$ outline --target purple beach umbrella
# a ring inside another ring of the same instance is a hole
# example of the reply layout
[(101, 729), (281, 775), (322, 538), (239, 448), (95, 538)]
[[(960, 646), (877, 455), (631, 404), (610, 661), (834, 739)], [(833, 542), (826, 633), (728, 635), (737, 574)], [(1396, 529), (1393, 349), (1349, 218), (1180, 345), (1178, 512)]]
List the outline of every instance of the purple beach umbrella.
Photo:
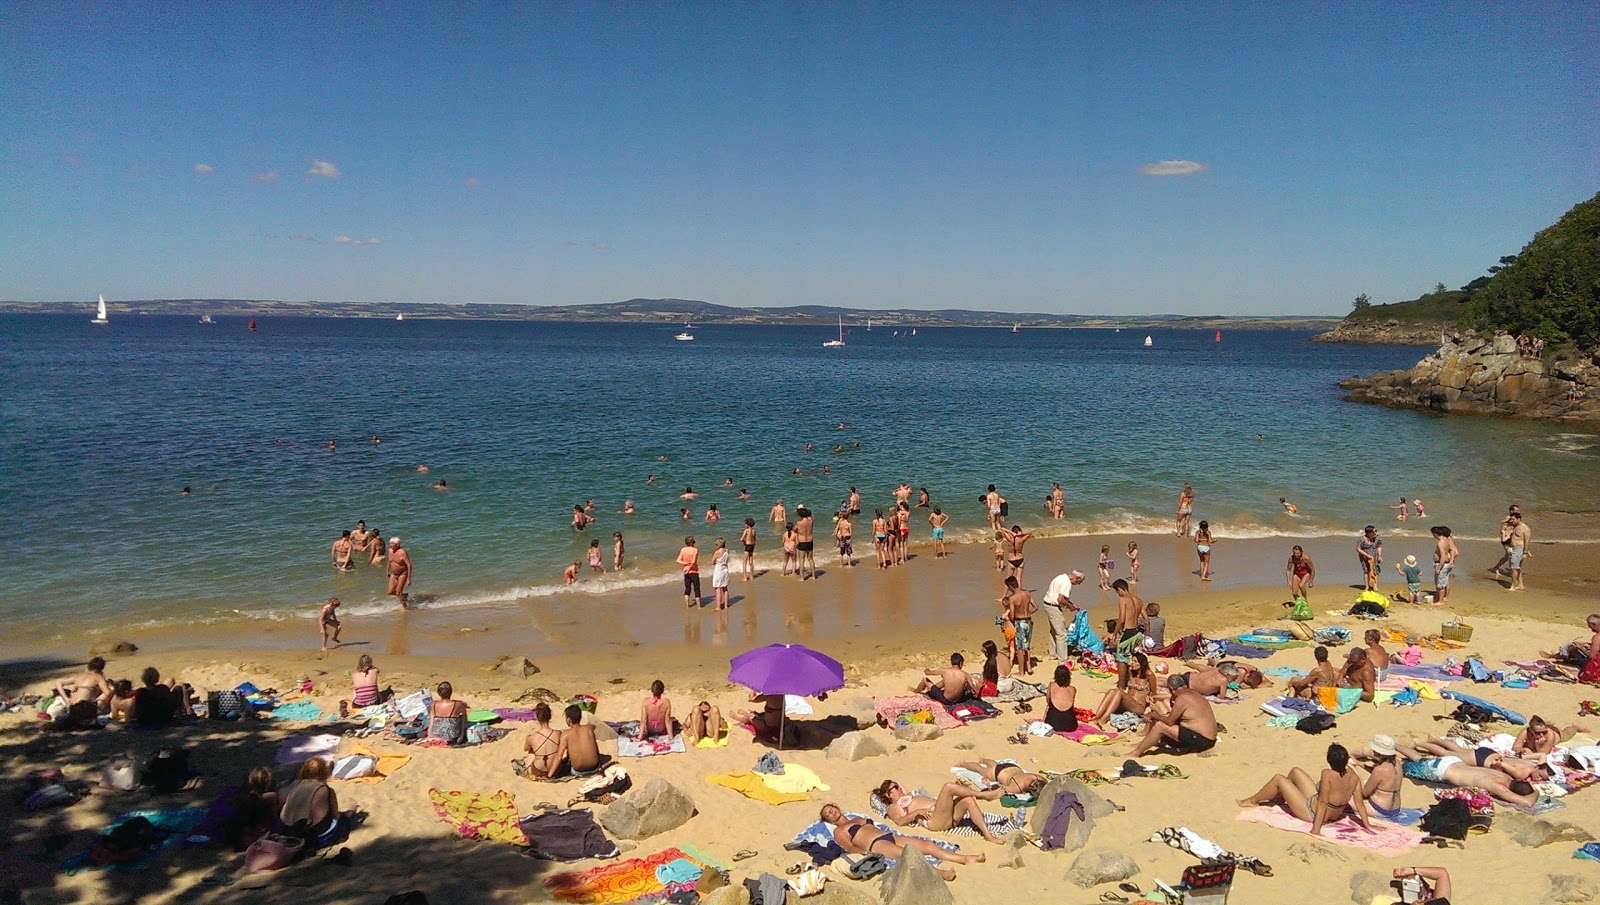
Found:
[(816, 651), (798, 644), (773, 644), (746, 652), (732, 659), (728, 679), (762, 694), (784, 694), (812, 696), (842, 688), (844, 683), (843, 668), (839, 662)]

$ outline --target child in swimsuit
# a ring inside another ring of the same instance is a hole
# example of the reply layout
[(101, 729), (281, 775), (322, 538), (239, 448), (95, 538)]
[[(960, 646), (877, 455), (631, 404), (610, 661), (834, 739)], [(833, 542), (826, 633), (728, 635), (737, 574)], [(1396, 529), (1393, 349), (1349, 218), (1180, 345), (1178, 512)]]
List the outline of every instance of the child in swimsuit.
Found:
[(603, 565), (600, 544), (599, 538), (597, 538), (592, 540), (588, 552), (588, 561), (592, 571), (604, 573), (605, 569)]
[(1110, 572), (1112, 565), (1109, 555), (1109, 545), (1102, 546), (1097, 567), (1100, 580), (1100, 585), (1102, 590), (1109, 590), (1110, 586)]

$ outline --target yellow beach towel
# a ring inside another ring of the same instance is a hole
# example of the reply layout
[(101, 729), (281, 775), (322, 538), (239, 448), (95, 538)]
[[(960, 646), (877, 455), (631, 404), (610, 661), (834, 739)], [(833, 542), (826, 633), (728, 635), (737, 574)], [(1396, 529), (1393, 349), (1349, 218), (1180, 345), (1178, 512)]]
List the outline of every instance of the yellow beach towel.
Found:
[(785, 764), (784, 774), (759, 774), (766, 785), (777, 792), (794, 794), (815, 791), (829, 791), (830, 787), (822, 782), (818, 776), (810, 769), (797, 764)]
[(501, 842), (518, 846), (528, 846), (527, 837), (519, 825), (514, 796), (509, 791), (501, 790), (491, 794), (450, 790), (429, 789), (428, 796), (439, 818), (454, 828), (462, 838)]
[(764, 779), (763, 775), (750, 772), (736, 772), (705, 777), (708, 783), (732, 789), (752, 799), (773, 805), (808, 800), (808, 796), (800, 793), (781, 792), (768, 786)]
[(726, 728), (719, 737), (715, 739), (708, 737), (702, 738), (696, 742), (696, 748), (705, 748), (726, 747), (729, 743), (730, 735)]
[(375, 774), (342, 781), (354, 783), (379, 783), (410, 762), (412, 755), (401, 753), (377, 752), (362, 744), (352, 744), (346, 754), (372, 756), (377, 758)]

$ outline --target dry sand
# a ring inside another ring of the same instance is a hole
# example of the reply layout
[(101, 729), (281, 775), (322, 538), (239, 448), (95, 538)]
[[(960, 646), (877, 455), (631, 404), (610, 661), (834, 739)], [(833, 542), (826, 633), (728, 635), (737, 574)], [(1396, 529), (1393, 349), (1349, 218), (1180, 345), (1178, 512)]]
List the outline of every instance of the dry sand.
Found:
[[(371, 642), (329, 654), (267, 646), (239, 649), (204, 631), (181, 638), (133, 636), (146, 649), (111, 664), (114, 677), (153, 664), (203, 689), (229, 687), (245, 679), (286, 689), (303, 675), (314, 679), (323, 709), (335, 710), (359, 652), (372, 652), (388, 683), (403, 692), (448, 678), (474, 707), (508, 706), (527, 688), (598, 695), (602, 719), (634, 719), (649, 680), (662, 677), (679, 712), (704, 697), (730, 710), (745, 694), (725, 681), (728, 656), (767, 640), (803, 640), (847, 663), (847, 687), (816, 706), (820, 716), (839, 711), (853, 696), (902, 694), (925, 667), (960, 649), (976, 665), (980, 641), (995, 636), (991, 615), (997, 583), (986, 552), (967, 548), (947, 563), (923, 555), (911, 568), (880, 576), (869, 567), (804, 585), (769, 577), (735, 589), (751, 601), (720, 631), (712, 613), (687, 618), (684, 636), (639, 627), (678, 624), (670, 588), (625, 608), (621, 601), (589, 601), (542, 621), (570, 620), (559, 647), (580, 647), (599, 633), (594, 649), (536, 655), (541, 672), (524, 679), (486, 669), (496, 656), (538, 653), (532, 639), (552, 636), (549, 626), (494, 624), (460, 614), (350, 627), (349, 639)], [(461, 841), (435, 817), (425, 795), (429, 788), (514, 792), (522, 814), (543, 800), (566, 804), (576, 784), (534, 784), (513, 776), (508, 762), (521, 751), (523, 726), (499, 742), (462, 750), (414, 749), (411, 764), (380, 784), (335, 783), (343, 807), (357, 806), (370, 816), (349, 840), (356, 860), (350, 868), (319, 861), (221, 886), (201, 881), (218, 867), (237, 868), (240, 858), (215, 848), (171, 849), (144, 872), (59, 875), (42, 845), (51, 834), (70, 833), (74, 853), (114, 814), (145, 807), (202, 804), (257, 764), (268, 764), (281, 737), (323, 731), (317, 724), (211, 724), (163, 733), (45, 734), (29, 715), (0, 716), (0, 757), (10, 791), (35, 767), (60, 766), (70, 778), (92, 778), (97, 764), (110, 753), (188, 744), (204, 777), (199, 790), (168, 797), (100, 791), (70, 808), (24, 816), (7, 794), (0, 865), (28, 902), (381, 902), (392, 893), (420, 887), (434, 903), (549, 901), (541, 880), (562, 867), (529, 859), (510, 846)], [(1589, 895), (1600, 894), (1600, 866), (1571, 859), (1574, 842), (1524, 849), (1501, 827), (1458, 850), (1421, 849), (1395, 860), (1238, 820), (1236, 803), (1276, 771), (1319, 768), (1329, 741), (1360, 745), (1379, 731), (1401, 738), (1443, 731), (1443, 702), (1401, 709), (1363, 705), (1320, 737), (1268, 726), (1256, 705), (1271, 694), (1263, 689), (1216, 711), (1228, 730), (1212, 754), (1195, 757), (1148, 756), (1145, 763), (1178, 763), (1189, 780), (1130, 780), (1099, 790), (1127, 809), (1100, 821), (1090, 846), (1117, 848), (1139, 861), (1143, 889), (1156, 877), (1174, 883), (1190, 857), (1145, 840), (1156, 829), (1177, 824), (1274, 866), (1274, 878), (1240, 874), (1231, 901), (1317, 904), (1349, 902), (1348, 880), (1355, 872), (1429, 863), (1451, 869), (1460, 902), (1550, 903), (1551, 875), (1578, 875)], [(803, 802), (770, 807), (704, 781), (708, 774), (749, 770), (764, 749), (736, 730), (728, 747), (624, 762), (638, 785), (662, 776), (693, 796), (700, 813), (681, 828), (639, 843), (637, 855), (688, 842), (727, 862), (741, 848), (760, 853), (733, 866), (736, 878), (785, 868), (797, 859), (781, 847), (829, 801), (866, 811), (866, 792), (885, 778), (936, 789), (955, 762), (978, 756), (1018, 758), (1033, 769), (1118, 768), (1129, 745), (1086, 747), (1060, 739), (1035, 739), (1024, 748), (1005, 741), (1025, 717), (1005, 715), (950, 731), (932, 741), (908, 745), (875, 728), (891, 755), (847, 764), (816, 751), (784, 752), (784, 760), (812, 768), (832, 789)], [(1145, 597), (1161, 599), (1170, 639), (1191, 631), (1244, 630), (1280, 617), (1283, 539), (1218, 544), (1218, 581), (1203, 591), (1192, 577), (1189, 547), (1144, 539)], [(1531, 656), (1577, 636), (1593, 600), (1553, 591), (1574, 589), (1546, 561), (1545, 586), (1510, 595), (1488, 581), (1464, 581), (1450, 610), (1401, 606), (1377, 626), (1436, 632), (1444, 612), (1461, 612), (1477, 627), (1473, 645), (1490, 662)], [(999, 894), (1046, 902), (1093, 903), (1108, 886), (1082, 891), (1064, 878), (1075, 855), (1027, 848), (1019, 871), (988, 864), (960, 867), (952, 888), (957, 902), (990, 902)], [(1578, 700), (1600, 695), (1582, 686), (1546, 683), (1524, 692), (1481, 686), (1492, 700), (1600, 735), (1600, 720), (1576, 718)], [(1320, 624), (1372, 625), (1322, 614), (1351, 600), (1353, 538), (1306, 541), (1325, 578), (1314, 596)], [(1041, 588), (1053, 573), (1075, 565), (1093, 574), (1094, 544), (1055, 541), (1031, 546), (1028, 585)], [(73, 664), (43, 657), (9, 664), (0, 676), (7, 688), (40, 688)], [(1550, 816), (1600, 837), (1600, 792), (1584, 791)], [(1283, 650), (1259, 665), (1309, 667), (1310, 649)], [(1112, 682), (1077, 677), (1080, 705), (1092, 705)], [(962, 848), (1003, 860), (1004, 848), (966, 838)], [(310, 626), (290, 626), (280, 641), (304, 643), (314, 636)], [(1423, 807), (1428, 792), (1408, 782), (1403, 803)], [(833, 878), (829, 885), (876, 893), (876, 885)], [(1474, 561), (1497, 551), (1481, 545), (1470, 551)], [(1121, 560), (1124, 542), (1107, 538)], [(413, 648), (452, 657), (408, 655)]]

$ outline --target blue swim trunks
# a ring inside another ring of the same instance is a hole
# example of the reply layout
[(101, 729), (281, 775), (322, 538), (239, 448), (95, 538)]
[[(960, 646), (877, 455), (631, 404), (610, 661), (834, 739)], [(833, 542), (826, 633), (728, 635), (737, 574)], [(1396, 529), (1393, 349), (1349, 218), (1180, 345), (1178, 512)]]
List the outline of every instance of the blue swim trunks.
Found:
[(1034, 621), (1030, 618), (1019, 618), (1014, 621), (1016, 633), (1016, 647), (1023, 652), (1031, 649), (1031, 635)]
[(941, 527), (934, 527), (932, 530), (931, 536), (933, 540), (944, 540), (944, 529)]

